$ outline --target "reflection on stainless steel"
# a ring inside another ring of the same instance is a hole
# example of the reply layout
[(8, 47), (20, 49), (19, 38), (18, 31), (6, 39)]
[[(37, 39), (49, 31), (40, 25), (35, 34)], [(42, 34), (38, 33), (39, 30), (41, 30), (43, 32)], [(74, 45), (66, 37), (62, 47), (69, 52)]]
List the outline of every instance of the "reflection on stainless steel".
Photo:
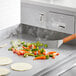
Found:
[[(64, 75), (67, 71), (68, 72), (74, 68), (76, 67), (76, 64), (75, 64), (71, 66), (67, 69), (59, 73), (58, 76), (66, 76)], [(76, 76), (76, 75), (70, 75), (72, 76)], [(69, 75), (68, 74), (68, 76), (69, 76)]]
[[(43, 72), (47, 73), (44, 71), (49, 71), (49, 69), (52, 70), (57, 67), (61, 64), (63, 64), (60, 62), (64, 62), (68, 60), (66, 59), (72, 57), (72, 56), (75, 52), (76, 46), (75, 47), (72, 45), (62, 45), (59, 49), (54, 47), (55, 48), (49, 48), (45, 49), (49, 52), (50, 51), (55, 51), (61, 54), (55, 58), (57, 59), (54, 59), (54, 60), (50, 58), (47, 60), (45, 60), (33, 61), (32, 57), (30, 57), (24, 58), (16, 55), (8, 51), (8, 49), (10, 46), (10, 42), (11, 40), (15, 40), (20, 39), (21, 41), (30, 42), (35, 42), (36, 40), (37, 31), (36, 33), (35, 30), (36, 32), (38, 28), (28, 27), (29, 26), (26, 27), (25, 25), (21, 26), (23, 25), (19, 26), (19, 28), (14, 27), (14, 28), (11, 27), (5, 30), (1, 31), (0, 32), (0, 45), (6, 43), (8, 44), (8, 46), (3, 48), (0, 48), (0, 56), (6, 56), (12, 58), (13, 61), (14, 59), (14, 62), (24, 62), (24, 61), (32, 64), (33, 68), (32, 70), (22, 72), (18, 72), (14, 71), (14, 74), (12, 70), (11, 71), (12, 73), (8, 76), (22, 76), (20, 75), (25, 76), (25, 75), (30, 76), (34, 76), (32, 75), (38, 76), (42, 76), (40, 75), (45, 73)], [(40, 36), (40, 32), (43, 31), (44, 31), (46, 32), (41, 34), (42, 35), (44, 36), (45, 34), (46, 33), (49, 32), (50, 35), (50, 32), (46, 30), (46, 31), (42, 29), (40, 30), (39, 28), (38, 32), (39, 30), (39, 36)], [(34, 30), (29, 32), (33, 32), (31, 33), (29, 34), (28, 32), (30, 28)], [(53, 43), (51, 41), (50, 47), (52, 43), (53, 44), (53, 46), (57, 43)], [(4, 66), (7, 67), (9, 68), (9, 66)], [(34, 34), (31, 34), (33, 33), (34, 31)], [(48, 35), (47, 33), (46, 35)], [(55, 74), (54, 76), (56, 76)], [(55, 34), (56, 36), (56, 33)]]

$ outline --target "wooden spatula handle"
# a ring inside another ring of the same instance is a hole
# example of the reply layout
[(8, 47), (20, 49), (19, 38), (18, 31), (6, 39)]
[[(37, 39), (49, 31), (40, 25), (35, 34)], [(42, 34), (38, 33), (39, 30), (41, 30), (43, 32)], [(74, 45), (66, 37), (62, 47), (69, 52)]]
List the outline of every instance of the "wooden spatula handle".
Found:
[(65, 43), (74, 39), (76, 39), (76, 33), (74, 34), (69, 36), (63, 39), (63, 43)]

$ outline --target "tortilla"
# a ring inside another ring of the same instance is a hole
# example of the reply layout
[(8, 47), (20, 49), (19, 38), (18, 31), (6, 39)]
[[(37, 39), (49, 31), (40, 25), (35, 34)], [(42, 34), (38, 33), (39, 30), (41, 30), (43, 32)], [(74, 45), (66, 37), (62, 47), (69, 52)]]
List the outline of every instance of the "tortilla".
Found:
[(0, 57), (0, 65), (6, 65), (12, 63), (12, 59), (11, 59), (7, 57)]
[(0, 68), (0, 76), (2, 76), (6, 75), (10, 73), (10, 70), (6, 68)]
[(28, 63), (15, 63), (11, 65), (11, 69), (15, 70), (16, 71), (23, 71), (32, 69), (32, 65)]
[(2, 44), (4, 45), (0, 45), (0, 48), (3, 48), (7, 46), (7, 44)]

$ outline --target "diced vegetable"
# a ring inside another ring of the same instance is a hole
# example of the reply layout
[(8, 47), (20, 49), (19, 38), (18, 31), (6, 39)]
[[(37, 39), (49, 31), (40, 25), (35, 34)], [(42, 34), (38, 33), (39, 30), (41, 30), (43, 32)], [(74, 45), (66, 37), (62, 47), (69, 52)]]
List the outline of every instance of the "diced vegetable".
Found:
[(43, 55), (46, 55), (46, 52), (43, 52)]
[(50, 51), (52, 52), (48, 52), (47, 55), (49, 55), (57, 52), (53, 51)]
[(46, 56), (40, 56), (33, 59), (34, 60), (45, 59), (46, 59)]
[(44, 44), (44, 47), (47, 48), (49, 46), (46, 44)]
[(32, 45), (32, 49), (36, 49), (36, 46), (34, 45)]
[(39, 47), (35, 47), (38, 49), (39, 51)]
[(40, 46), (43, 46), (45, 44), (41, 43)]
[(16, 45), (14, 41), (11, 41), (12, 46), (15, 50), (18, 46), (19, 45)]
[(27, 46), (30, 48), (33, 46), (31, 45)]
[(40, 55), (35, 55), (35, 57), (38, 57)]
[(51, 57), (54, 59), (55, 59), (55, 56)]
[(37, 51), (34, 51), (34, 55), (37, 55)]
[(59, 54), (60, 53), (55, 54), (58, 56)]
[(29, 46), (32, 44), (27, 42), (26, 45)]
[(41, 53), (39, 49), (38, 51), (38, 55), (41, 55)]
[(22, 41), (21, 44), (25, 45), (25, 43), (26, 42)]
[(45, 59), (49, 59), (49, 58), (48, 54), (47, 56), (43, 56), (35, 57), (34, 60), (40, 60), (38, 59), (44, 60)]
[(21, 41), (19, 40), (15, 43), (19, 46), (21, 46)]
[(12, 51), (12, 48), (14, 47), (12, 47), (7, 50)]
[(35, 55), (31, 53), (28, 53), (24, 54), (24, 57), (28, 56), (26, 55), (30, 56), (34, 56)]
[(27, 47), (27, 45), (23, 44), (24, 47)]
[(50, 56), (46, 55), (46, 59), (49, 59), (49, 57)]
[(53, 57), (53, 54), (48, 55), (51, 57)]
[(57, 55), (57, 53), (53, 53), (53, 57), (52, 57), (54, 60)]
[(12, 48), (11, 51), (12, 49), (13, 53), (16, 53), (16, 49)]
[(41, 47), (40, 53), (43, 53), (44, 51), (43, 47), (42, 49)]
[[(12, 47), (7, 50), (10, 50), (14, 53), (20, 56), (21, 55), (25, 57), (30, 56), (34, 56), (35, 57), (34, 60), (42, 60), (49, 59), (49, 57), (52, 57), (54, 59), (56, 59), (54, 58), (60, 54), (58, 53), (57, 53), (54, 51), (48, 52), (46, 55), (46, 50), (44, 49), (48, 47), (48, 45), (46, 44), (44, 44), (39, 41), (32, 43), (27, 42), (26, 44), (24, 41), (22, 41), (18, 40), (17, 42), (13, 41), (11, 41)], [(45, 48), (42, 48), (43, 45)]]
[(25, 46), (21, 47), (26, 50), (30, 50), (30, 48), (28, 47), (23, 47)]
[(16, 54), (20, 56), (21, 54), (19, 50), (16, 50)]
[(36, 49), (32, 49), (31, 51), (38, 51), (37, 47)]
[(29, 54), (24, 54), (24, 57), (27, 57), (28, 55)]

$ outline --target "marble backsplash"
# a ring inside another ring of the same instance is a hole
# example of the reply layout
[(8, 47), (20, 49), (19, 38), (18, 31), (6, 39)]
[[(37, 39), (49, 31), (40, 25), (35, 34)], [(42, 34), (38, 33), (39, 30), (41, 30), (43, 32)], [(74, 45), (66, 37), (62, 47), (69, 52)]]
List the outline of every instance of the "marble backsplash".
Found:
[(9, 27), (2, 30), (0, 30), (0, 42), (11, 37), (12, 36), (17, 35), (17, 29), (19, 25), (16, 25)]
[[(23, 24), (19, 24), (21, 25), (19, 27), (21, 28), (18, 30), (22, 32), (20, 33), (27, 34), (28, 34), (36, 38), (39, 38), (47, 40), (56, 40), (63, 39), (65, 37), (71, 35), (69, 34), (68, 34), (60, 32), (50, 30), (37, 27)], [(76, 40), (73, 40), (67, 43), (68, 44), (73, 44), (71, 45), (75, 44), (74, 45), (76, 44)]]
[(22, 33), (28, 34), (33, 36), (34, 37), (38, 37), (43, 38), (49, 40), (58, 40), (63, 38), (69, 35), (70, 34), (67, 34), (55, 31), (50, 30), (37, 27), (23, 24), (20, 25), (20, 26), (22, 30)]
[[(41, 28), (28, 25), (23, 24), (19, 24), (19, 25), (12, 26), (3, 30), (0, 31), (0, 41), (1, 41), (7, 38), (21, 34), (27, 34), (35, 38), (38, 38), (48, 40), (58, 40), (63, 38), (69, 35), (70, 34), (67, 34), (59, 32), (46, 29)], [(76, 40), (73, 40), (68, 43), (70, 44), (76, 44)]]

